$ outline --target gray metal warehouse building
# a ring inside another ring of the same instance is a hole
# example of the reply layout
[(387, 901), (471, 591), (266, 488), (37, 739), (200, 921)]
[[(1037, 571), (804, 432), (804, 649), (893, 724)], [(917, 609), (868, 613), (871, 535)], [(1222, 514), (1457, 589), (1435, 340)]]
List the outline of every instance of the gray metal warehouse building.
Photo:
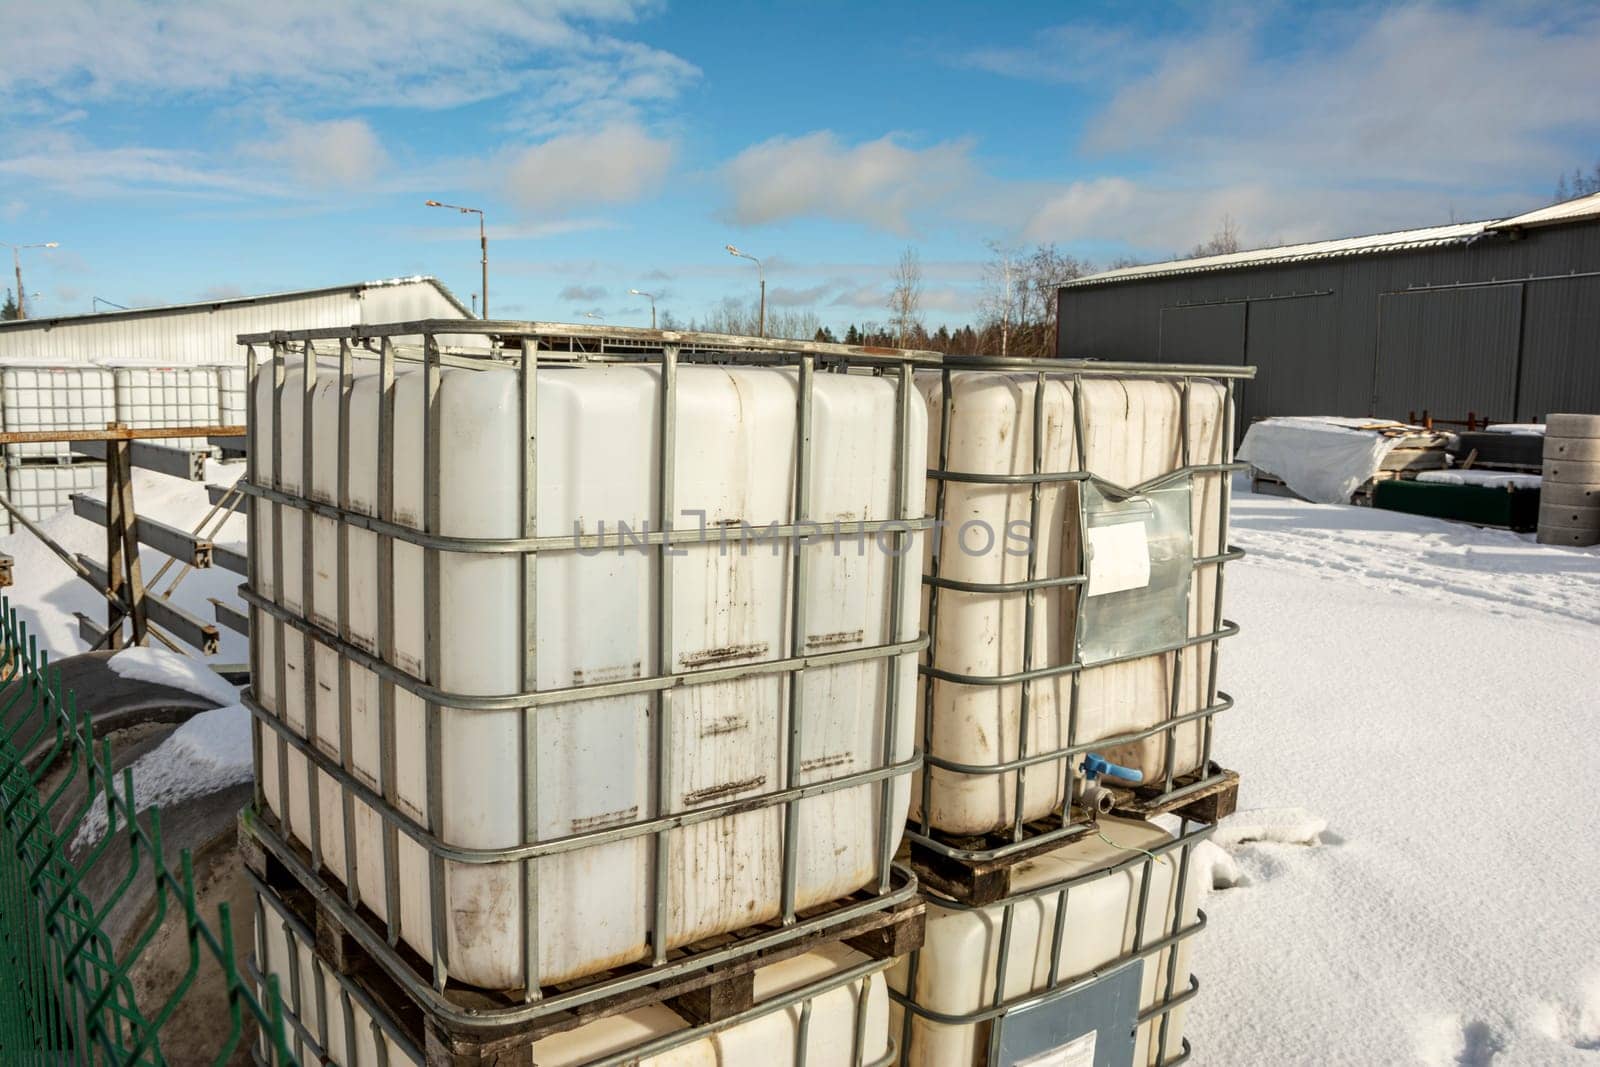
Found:
[(1254, 364), (1259, 374), (1242, 396), (1241, 424), (1269, 415), (1371, 415), (1405, 418), (1410, 411), (1459, 420), (1471, 413), (1498, 421), (1533, 421), (1552, 411), (1600, 412), (1600, 193), (1502, 220), (1459, 224), (1138, 266), (1078, 278), (1059, 290), (1057, 352), (1064, 358)]

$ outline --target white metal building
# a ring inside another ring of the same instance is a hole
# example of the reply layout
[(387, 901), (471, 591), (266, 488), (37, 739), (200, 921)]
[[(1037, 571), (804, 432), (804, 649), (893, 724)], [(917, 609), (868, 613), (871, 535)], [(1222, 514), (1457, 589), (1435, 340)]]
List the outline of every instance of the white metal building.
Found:
[(168, 363), (205, 363), (244, 362), (235, 338), (242, 333), (436, 319), (469, 318), (472, 313), (439, 281), (427, 275), (324, 288), (159, 307), (0, 322), (0, 361), (37, 360), (57, 363), (115, 359), (153, 360)]

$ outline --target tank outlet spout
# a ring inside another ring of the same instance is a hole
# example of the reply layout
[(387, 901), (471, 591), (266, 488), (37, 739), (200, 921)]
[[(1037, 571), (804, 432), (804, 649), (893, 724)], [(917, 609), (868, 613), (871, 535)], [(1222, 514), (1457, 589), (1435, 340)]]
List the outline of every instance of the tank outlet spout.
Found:
[(1142, 782), (1143, 776), (1141, 771), (1116, 764), (1100, 756), (1091, 753), (1086, 755), (1080, 768), (1086, 782), (1081, 797), (1082, 806), (1094, 818), (1111, 813), (1117, 799), (1112, 791), (1104, 787), (1099, 780), (1103, 777), (1111, 777), (1131, 783)]

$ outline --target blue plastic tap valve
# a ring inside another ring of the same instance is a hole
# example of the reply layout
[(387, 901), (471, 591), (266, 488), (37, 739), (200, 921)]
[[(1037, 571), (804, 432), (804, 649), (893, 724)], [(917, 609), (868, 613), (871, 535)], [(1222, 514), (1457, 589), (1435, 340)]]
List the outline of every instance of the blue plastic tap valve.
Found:
[(1142, 782), (1143, 776), (1141, 771), (1116, 764), (1100, 756), (1090, 753), (1085, 755), (1082, 767), (1086, 780), (1091, 783), (1103, 774), (1133, 783)]

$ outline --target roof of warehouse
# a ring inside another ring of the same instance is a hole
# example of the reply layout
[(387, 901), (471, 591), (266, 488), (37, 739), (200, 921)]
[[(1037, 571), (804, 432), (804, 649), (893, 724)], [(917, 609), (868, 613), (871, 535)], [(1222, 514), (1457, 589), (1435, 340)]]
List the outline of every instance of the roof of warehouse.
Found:
[(418, 275), (291, 291), (199, 301), (188, 303), (46, 317), (38, 317), (0, 322), (0, 330), (54, 327), (58, 325), (74, 325), (123, 319), (191, 312), (216, 310), (226, 307), (269, 303), (346, 292), (358, 292), (370, 289), (405, 285), (424, 284), (433, 285), (466, 318), (472, 314), (444, 284), (432, 276)]
[(1134, 279), (1198, 273), (1237, 268), (1406, 250), (1471, 241), (1485, 233), (1575, 222), (1600, 217), (1600, 193), (1596, 193), (1505, 219), (1453, 224), (1386, 233), (1265, 248), (1218, 255), (1182, 259), (1105, 271), (1066, 282), (1061, 288), (1082, 287)]

